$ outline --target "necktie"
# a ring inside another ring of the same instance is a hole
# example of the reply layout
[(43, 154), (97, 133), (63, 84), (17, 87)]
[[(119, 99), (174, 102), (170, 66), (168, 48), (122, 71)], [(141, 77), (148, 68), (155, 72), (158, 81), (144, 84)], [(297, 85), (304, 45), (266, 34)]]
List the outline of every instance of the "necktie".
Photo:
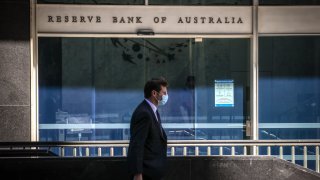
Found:
[(161, 121), (160, 116), (158, 110), (156, 110), (157, 119), (160, 124), (161, 124)]
[(162, 126), (160, 116), (158, 110), (156, 110), (156, 113), (158, 121), (160, 126), (160, 130), (163, 135), (162, 129)]

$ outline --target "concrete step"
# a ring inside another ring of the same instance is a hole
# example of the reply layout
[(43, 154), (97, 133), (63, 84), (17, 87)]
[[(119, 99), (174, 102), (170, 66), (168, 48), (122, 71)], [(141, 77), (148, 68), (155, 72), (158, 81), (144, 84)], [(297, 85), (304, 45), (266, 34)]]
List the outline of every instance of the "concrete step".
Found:
[[(272, 156), (212, 156), (208, 157), (204, 156), (198, 157), (189, 156), (187, 157), (168, 157), (168, 171), (165, 180), (282, 180), (286, 179), (295, 180), (320, 180), (320, 174), (306, 168)], [(9, 177), (9, 179), (42, 179), (50, 180), (63, 179), (82, 180), (86, 179), (105, 180), (109, 179), (116, 180), (124, 180), (129, 179), (127, 172), (126, 157), (53, 157), (44, 157), (40, 156), (36, 158), (24, 157), (0, 157), (0, 174), (4, 177)]]

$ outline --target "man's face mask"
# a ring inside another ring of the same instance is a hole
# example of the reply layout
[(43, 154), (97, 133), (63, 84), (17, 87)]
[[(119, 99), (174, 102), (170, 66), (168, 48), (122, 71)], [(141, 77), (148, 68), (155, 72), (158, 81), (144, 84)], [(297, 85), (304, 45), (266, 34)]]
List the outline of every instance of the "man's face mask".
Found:
[[(161, 105), (165, 105), (168, 100), (169, 97), (167, 93), (166, 95), (162, 95), (161, 99), (156, 99), (158, 100), (158, 104)], [(158, 91), (157, 93), (160, 95), (160, 94)]]

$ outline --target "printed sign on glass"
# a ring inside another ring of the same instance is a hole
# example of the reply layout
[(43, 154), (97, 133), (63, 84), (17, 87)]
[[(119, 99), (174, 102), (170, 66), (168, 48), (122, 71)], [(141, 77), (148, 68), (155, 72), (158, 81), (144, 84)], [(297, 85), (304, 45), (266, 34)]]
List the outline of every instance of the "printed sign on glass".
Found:
[(232, 80), (215, 80), (214, 82), (215, 92), (214, 90), (215, 98), (215, 107), (234, 107), (234, 81)]

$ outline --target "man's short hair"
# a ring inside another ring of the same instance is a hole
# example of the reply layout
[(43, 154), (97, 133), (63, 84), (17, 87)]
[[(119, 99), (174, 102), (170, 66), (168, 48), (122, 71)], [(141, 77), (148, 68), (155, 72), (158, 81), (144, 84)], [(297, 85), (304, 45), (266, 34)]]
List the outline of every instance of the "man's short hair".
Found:
[(153, 90), (158, 91), (156, 92), (160, 92), (161, 88), (161, 86), (168, 87), (168, 82), (164, 79), (166, 78), (160, 77), (158, 78), (152, 78), (151, 80), (147, 81), (144, 87), (144, 97), (147, 98), (151, 97), (151, 94)]

